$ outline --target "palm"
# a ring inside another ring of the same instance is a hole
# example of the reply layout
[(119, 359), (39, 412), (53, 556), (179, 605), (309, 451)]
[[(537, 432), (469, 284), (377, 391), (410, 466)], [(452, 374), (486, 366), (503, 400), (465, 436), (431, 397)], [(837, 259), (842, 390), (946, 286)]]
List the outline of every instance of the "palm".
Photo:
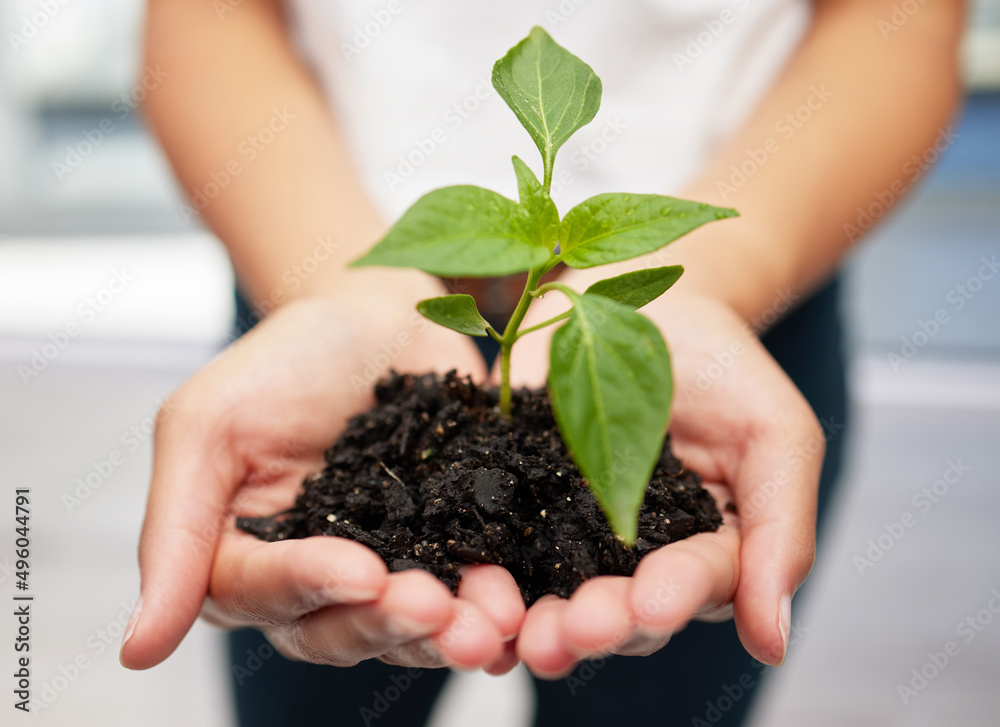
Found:
[(468, 341), (419, 322), (407, 330), (370, 321), (364, 327), (343, 320), (343, 307), (317, 300), (287, 304), (173, 394), (158, 423), (153, 479), (140, 551), (143, 579), (143, 612), (123, 650), (123, 662), (139, 668), (157, 663), (173, 650), (203, 606), (207, 619), (226, 627), (257, 626), (288, 656), (344, 666), (372, 656), (407, 665), (434, 666), (444, 663), (502, 671), (513, 664), (502, 643), (519, 627), (524, 610), (513, 578), (499, 567), (481, 567), (466, 574), (457, 600), (430, 574), (413, 571), (388, 575), (378, 555), (357, 543), (338, 538), (316, 538), (267, 544), (233, 529), (234, 514), (268, 515), (291, 505), (305, 475), (321, 466), (322, 454), (351, 416), (371, 404), (371, 384), (365, 380), (386, 373), (389, 365), (405, 370), (441, 370), (452, 367), (482, 378), (482, 361)]
[[(538, 673), (556, 675), (570, 668), (577, 659), (605, 652), (639, 654), (653, 652), (693, 617), (727, 615), (732, 602), (745, 647), (760, 660), (773, 664), (783, 659), (788, 615), (781, 613), (782, 596), (795, 591), (811, 564), (816, 483), (822, 456), (805, 462), (793, 472), (785, 470), (789, 452), (817, 436), (816, 420), (798, 392), (752, 334), (732, 312), (711, 300), (679, 297), (671, 301), (670, 294), (643, 310), (664, 332), (672, 353), (675, 386), (671, 424), (672, 447), (687, 465), (702, 475), (722, 510), (734, 499), (741, 517), (724, 511), (725, 523), (718, 532), (698, 535), (648, 554), (632, 578), (600, 577), (583, 584), (569, 601), (543, 599), (528, 612), (519, 640), (519, 656)], [(548, 332), (529, 336), (515, 349), (512, 369), (524, 385), (542, 385), (547, 371)], [(525, 325), (550, 317), (555, 311), (540, 304)], [(782, 552), (791, 565), (774, 557)]]
[(384, 344), (367, 351), (359, 345), (363, 334), (353, 324), (334, 317), (324, 302), (310, 301), (281, 309), (258, 330), (253, 332), (201, 373), (205, 395), (228, 403), (224, 415), (217, 420), (214, 436), (221, 448), (227, 449), (233, 465), (243, 475), (233, 500), (241, 514), (264, 515), (290, 506), (304, 476), (322, 466), (322, 455), (350, 417), (372, 405), (372, 384), (392, 368), (404, 371), (443, 371), (455, 367), (481, 380), (484, 366), (474, 348), (461, 338), (425, 325), (413, 326), (386, 333)]

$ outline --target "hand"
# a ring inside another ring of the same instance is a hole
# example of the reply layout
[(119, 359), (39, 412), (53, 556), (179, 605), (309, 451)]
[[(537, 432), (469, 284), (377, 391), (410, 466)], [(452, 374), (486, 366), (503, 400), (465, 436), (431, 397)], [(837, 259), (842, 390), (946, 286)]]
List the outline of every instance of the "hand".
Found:
[[(512, 642), (525, 610), (514, 579), (499, 566), (477, 566), (466, 570), (457, 599), (431, 574), (414, 570), (390, 575), (378, 555), (358, 543), (329, 536), (267, 544), (234, 529), (234, 515), (269, 515), (291, 506), (305, 475), (322, 467), (322, 454), (345, 425), (347, 418), (371, 405), (371, 382), (364, 380), (366, 363), (386, 351), (393, 367), (405, 371), (445, 370), (454, 367), (483, 380), (482, 358), (467, 340), (413, 316), (412, 301), (354, 298), (347, 303), (318, 299), (289, 302), (183, 385), (162, 409), (157, 424), (152, 483), (140, 546), (141, 604), (126, 634), (120, 660), (127, 667), (139, 669), (157, 665), (175, 649), (204, 606), (205, 618), (224, 627), (252, 626), (261, 629), (281, 652), (292, 658), (345, 666), (373, 657), (401, 665), (483, 667), (498, 673), (516, 665)], [(364, 322), (347, 321), (343, 311), (368, 311)], [(388, 373), (388, 364), (376, 373), (372, 378)]]
[[(517, 644), (517, 654), (536, 675), (554, 678), (569, 672), (578, 660), (607, 653), (652, 654), (693, 617), (715, 620), (734, 614), (741, 639), (750, 654), (764, 663), (777, 664), (784, 660), (790, 625), (790, 599), (811, 569), (814, 553), (816, 493), (826, 440), (808, 404), (740, 318), (714, 299), (670, 292), (642, 310), (663, 329), (672, 356), (675, 388), (670, 428), (673, 449), (687, 466), (700, 473), (721, 507), (733, 499), (740, 515), (723, 512), (725, 522), (720, 530), (673, 543), (645, 556), (632, 577), (599, 577), (586, 582), (567, 600), (550, 597), (540, 600), (527, 612)], [(524, 338), (513, 351), (512, 370), (525, 385), (540, 386), (547, 372), (549, 328)], [(533, 309), (527, 326), (560, 312), (546, 299)], [(569, 274), (565, 282), (575, 289), (586, 289)]]

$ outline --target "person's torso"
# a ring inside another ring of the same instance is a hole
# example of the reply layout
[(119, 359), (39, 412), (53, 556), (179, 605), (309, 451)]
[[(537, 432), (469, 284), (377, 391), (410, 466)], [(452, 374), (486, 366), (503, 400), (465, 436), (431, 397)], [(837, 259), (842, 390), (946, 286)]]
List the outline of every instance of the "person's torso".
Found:
[(388, 221), (399, 216), (417, 197), (436, 187), (466, 183), (483, 185), (514, 198), (517, 186), (509, 157), (516, 153), (541, 175), (540, 157), (529, 137), (489, 84), (492, 65), (534, 25), (542, 25), (560, 43), (589, 63), (603, 80), (604, 96), (597, 118), (566, 143), (557, 159), (552, 192), (561, 212), (590, 195), (611, 191), (675, 193), (696, 173), (714, 147), (743, 120), (776, 77), (801, 38), (808, 21), (809, 5), (805, 0), (512, 0), (496, 4), (467, 0), (287, 0), (300, 47), (313, 66), (347, 135), (364, 182)]

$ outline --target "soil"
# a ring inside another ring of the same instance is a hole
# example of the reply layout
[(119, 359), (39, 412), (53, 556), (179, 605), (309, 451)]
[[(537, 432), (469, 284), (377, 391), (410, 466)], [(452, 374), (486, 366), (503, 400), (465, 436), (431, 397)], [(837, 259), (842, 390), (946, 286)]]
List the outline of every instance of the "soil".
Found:
[(413, 568), (425, 568), (456, 590), (462, 565), (491, 562), (507, 568), (515, 578), (528, 605), (547, 593), (568, 597), (584, 580), (599, 575), (631, 575), (640, 559), (651, 550), (700, 532), (717, 530), (723, 520), (710, 494), (701, 487), (701, 478), (671, 454), (668, 436), (645, 498), (635, 547), (627, 549), (614, 535), (560, 439), (545, 391), (514, 391), (512, 423), (500, 417), (496, 389), (483, 389), (453, 374), (413, 376), (393, 374), (375, 387), (376, 406), (352, 419), (340, 438), (326, 451), (324, 471), (308, 476), (293, 508), (270, 518), (238, 518), (237, 527), (268, 541), (328, 534), (353, 539), (375, 550), (393, 572)]

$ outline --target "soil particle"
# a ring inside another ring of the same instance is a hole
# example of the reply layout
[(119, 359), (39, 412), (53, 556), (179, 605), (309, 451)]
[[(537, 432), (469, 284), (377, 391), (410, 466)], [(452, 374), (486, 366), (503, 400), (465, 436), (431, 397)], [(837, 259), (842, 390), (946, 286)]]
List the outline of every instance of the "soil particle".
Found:
[(422, 567), (456, 590), (463, 564), (496, 563), (512, 572), (528, 605), (549, 592), (567, 598), (584, 580), (599, 575), (631, 575), (640, 559), (651, 550), (702, 531), (715, 531), (723, 521), (710, 494), (701, 487), (701, 479), (671, 454), (668, 437), (645, 498), (635, 548), (626, 548), (611, 532), (599, 508), (563, 444), (551, 414), (547, 392), (524, 389), (513, 393), (513, 423), (500, 418), (496, 389), (483, 389), (453, 374), (413, 376), (393, 374), (375, 387), (376, 406), (352, 419), (340, 438), (326, 451), (324, 470), (307, 478), (293, 508), (272, 518), (237, 518), (237, 527), (268, 541), (329, 535), (353, 539), (377, 551), (392, 572)]

